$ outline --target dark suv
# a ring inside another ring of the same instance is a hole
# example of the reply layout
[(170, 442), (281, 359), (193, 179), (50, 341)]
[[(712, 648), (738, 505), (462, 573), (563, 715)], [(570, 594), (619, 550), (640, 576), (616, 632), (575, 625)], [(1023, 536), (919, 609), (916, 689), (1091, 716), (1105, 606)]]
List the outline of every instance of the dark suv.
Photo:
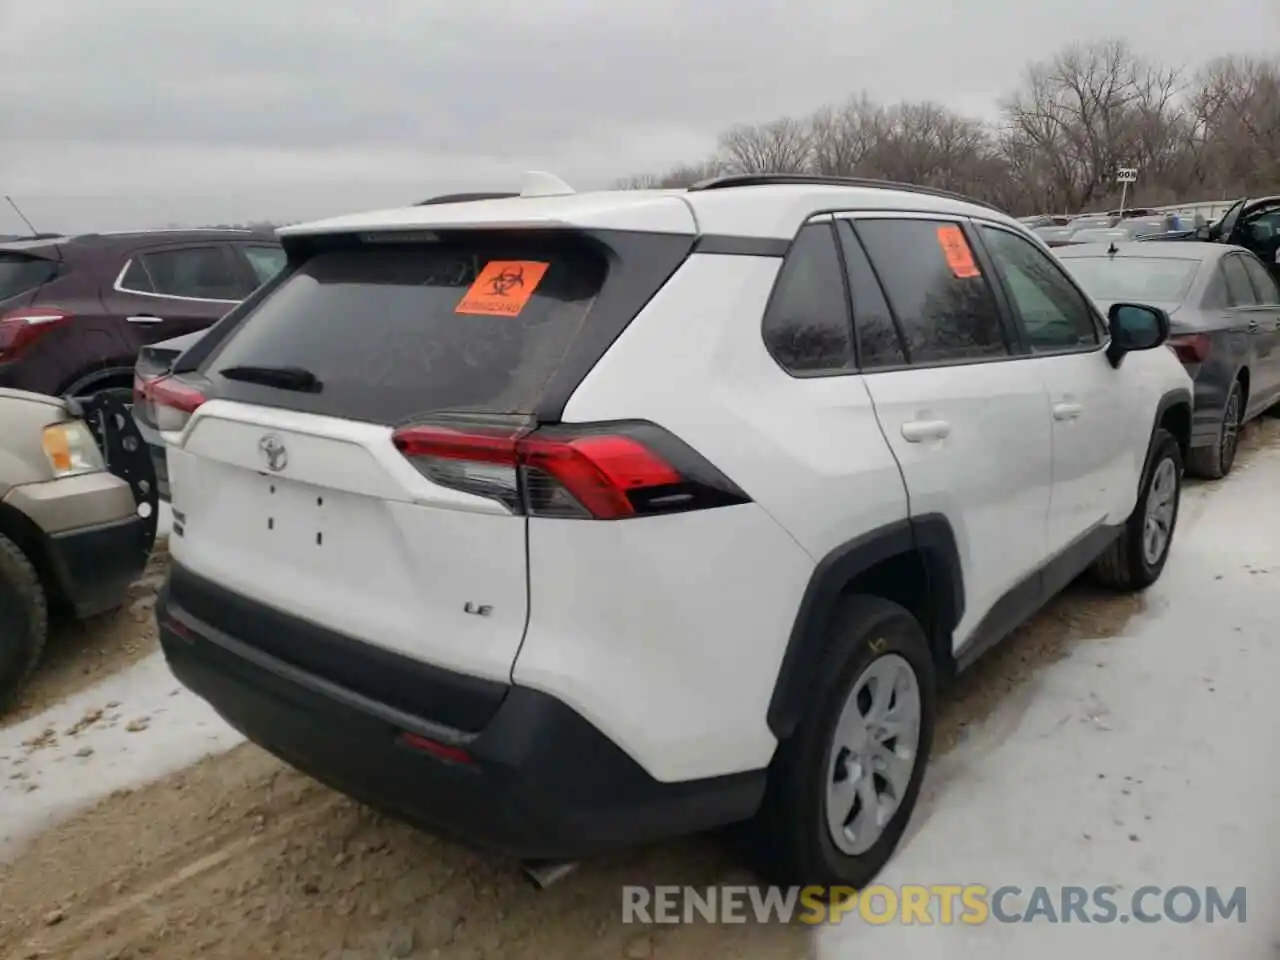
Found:
[(130, 394), (136, 355), (144, 345), (205, 329), (285, 265), (285, 257), (273, 233), (228, 229), (200, 229), (45, 237), (0, 243), (0, 385), (55, 395), (87, 395), (107, 390)]

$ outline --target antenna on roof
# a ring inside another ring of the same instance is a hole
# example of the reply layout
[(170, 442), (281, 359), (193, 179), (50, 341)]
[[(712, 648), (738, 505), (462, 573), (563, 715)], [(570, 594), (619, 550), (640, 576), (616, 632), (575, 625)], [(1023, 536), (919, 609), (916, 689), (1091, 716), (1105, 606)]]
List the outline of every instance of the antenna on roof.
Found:
[(6, 194), (5, 199), (19, 217), (29, 229), (33, 236), (40, 234), (29, 220), (22, 212), (12, 197)]
[[(41, 234), (33, 225), (23, 213), (11, 196), (7, 194), (3, 197), (31, 232), (31, 239), (39, 239), (50, 238), (60, 236), (57, 234)], [(62, 262), (62, 252), (60, 246), (55, 243), (52, 245), (58, 260)]]
[(542, 197), (571, 195), (576, 192), (565, 182), (551, 173), (539, 171), (525, 172), (520, 193), (520, 197)]

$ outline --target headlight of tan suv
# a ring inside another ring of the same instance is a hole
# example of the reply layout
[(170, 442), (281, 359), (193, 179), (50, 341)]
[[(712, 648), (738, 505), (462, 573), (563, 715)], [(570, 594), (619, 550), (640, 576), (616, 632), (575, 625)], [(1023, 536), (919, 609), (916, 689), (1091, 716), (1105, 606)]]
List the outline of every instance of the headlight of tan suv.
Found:
[(102, 454), (90, 429), (82, 420), (73, 420), (47, 426), (43, 431), (42, 444), (55, 476), (60, 478), (99, 471), (106, 468)]

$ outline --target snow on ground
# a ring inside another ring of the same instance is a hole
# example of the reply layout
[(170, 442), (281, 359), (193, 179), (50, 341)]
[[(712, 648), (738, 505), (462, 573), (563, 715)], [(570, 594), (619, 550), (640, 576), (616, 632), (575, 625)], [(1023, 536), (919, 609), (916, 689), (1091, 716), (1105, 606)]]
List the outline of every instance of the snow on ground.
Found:
[[(1274, 689), (1280, 677), (1280, 511), (1275, 508), (1280, 451), (1267, 449), (1221, 484), (1187, 489), (1171, 557), (1161, 580), (1147, 592), (1147, 612), (1134, 620), (1124, 637), (1075, 645), (1071, 657), (1042, 671), (1029, 695), (1008, 703), (932, 769), (910, 838), (879, 880), (888, 885), (981, 883), (989, 888), (1118, 885), (1117, 905), (1127, 913), (1127, 897), (1141, 885), (1247, 888), (1246, 923), (1067, 924), (871, 925), (854, 916), (820, 932), (816, 953), (823, 960), (902, 956), (915, 960), (980, 958), (1181, 957), (1272, 957), (1280, 954), (1280, 930), (1273, 907), (1280, 889), (1280, 773), (1276, 768), (1280, 705)], [(1009, 900), (1008, 907), (1021, 912), (1027, 903)]]
[(243, 740), (201, 700), (180, 686), (157, 651), (133, 666), (23, 722), (0, 729), (0, 767), (7, 775), (0, 783), (0, 863), (12, 856), (24, 838), (120, 789), (134, 788), (193, 763), (206, 755), (227, 750)]

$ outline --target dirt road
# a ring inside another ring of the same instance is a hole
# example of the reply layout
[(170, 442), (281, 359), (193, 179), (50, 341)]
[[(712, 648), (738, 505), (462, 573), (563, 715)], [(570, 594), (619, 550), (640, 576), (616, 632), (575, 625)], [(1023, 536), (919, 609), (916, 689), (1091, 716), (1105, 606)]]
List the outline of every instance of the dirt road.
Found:
[[(73, 820), (43, 834), (0, 872), (0, 956), (79, 960), (189, 957), (374, 960), (392, 957), (480, 958), (497, 957), (803, 958), (809, 949), (804, 929), (772, 926), (691, 926), (646, 930), (620, 924), (621, 885), (749, 882), (725, 841), (697, 837), (591, 865), (546, 892), (534, 892), (515, 865), (463, 850), (374, 815), (282, 765), (253, 746), (243, 746), (143, 789), (117, 794)], [(972, 723), (1076, 639), (1113, 634), (1138, 607), (1133, 600), (1073, 591), (998, 652), (948, 700), (938, 740), (945, 750)]]
[[(136, 960), (142, 958), (383, 960), (404, 957), (477, 960), (481, 958), (748, 958), (797, 960), (808, 956), (809, 942), (804, 928), (695, 925), (645, 929), (620, 923), (622, 884), (695, 884), (749, 882), (725, 843), (705, 836), (587, 865), (548, 891), (535, 892), (514, 864), (467, 851), (374, 815), (294, 772), (252, 746), (242, 746), (144, 788), (115, 794), (91, 810), (35, 838), (11, 863), (0, 867), (0, 957), (51, 960)], [(937, 743), (943, 753), (1006, 698), (1032, 695), (1036, 670), (1085, 639), (1116, 635), (1143, 602), (1074, 587), (976, 668), (945, 699)], [(37, 677), (30, 702), (46, 703), (65, 693), (82, 673), (57, 667)], [(132, 641), (140, 650), (154, 643), (150, 624), (124, 612), (111, 621), (112, 630), (134, 623)], [(132, 602), (144, 610), (156, 570)], [(1255, 441), (1275, 442), (1276, 427), (1254, 430)]]

